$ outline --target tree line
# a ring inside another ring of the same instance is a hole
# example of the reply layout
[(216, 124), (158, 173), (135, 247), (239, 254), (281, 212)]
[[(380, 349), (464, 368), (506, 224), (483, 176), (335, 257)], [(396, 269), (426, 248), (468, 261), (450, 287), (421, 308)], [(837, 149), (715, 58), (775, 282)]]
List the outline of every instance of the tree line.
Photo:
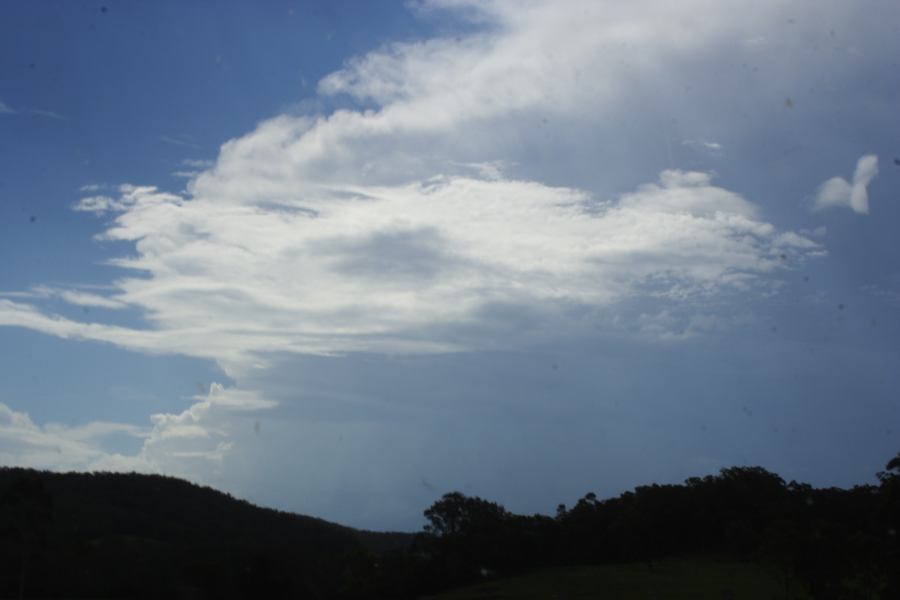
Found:
[(814, 487), (794, 481), (786, 482), (779, 476), (760, 467), (732, 467), (704, 477), (693, 477), (678, 485), (646, 485), (605, 500), (589, 492), (572, 507), (559, 505), (555, 515), (515, 515), (497, 503), (456, 492), (446, 494), (424, 512), (428, 524), (399, 562), (413, 562), (402, 570), (395, 589), (364, 589), (356, 597), (400, 597), (414, 587), (412, 595), (479, 581), (486, 577), (521, 573), (544, 567), (658, 560), (678, 556), (725, 556), (759, 563), (775, 571), (784, 585), (785, 599), (804, 593), (815, 599), (900, 599), (900, 453), (877, 476), (879, 485), (859, 485), (850, 489)]

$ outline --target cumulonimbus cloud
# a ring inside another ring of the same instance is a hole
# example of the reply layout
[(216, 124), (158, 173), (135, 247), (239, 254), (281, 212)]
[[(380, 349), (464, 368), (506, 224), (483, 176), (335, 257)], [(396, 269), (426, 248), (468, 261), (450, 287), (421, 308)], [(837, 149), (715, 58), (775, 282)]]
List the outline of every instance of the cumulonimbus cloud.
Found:
[[(85, 306), (137, 309), (149, 325), (143, 329), (63, 317), (32, 303), (0, 299), (0, 325), (19, 326), (66, 338), (101, 341), (142, 352), (183, 354), (216, 360), (230, 375), (268, 366), (270, 353), (338, 354), (352, 352), (419, 353), (516, 346), (518, 330), (493, 327), (503, 314), (520, 309), (534, 320), (571, 314), (573, 307), (614, 312), (620, 304), (641, 297), (687, 300), (767, 287), (777, 273), (825, 250), (803, 233), (779, 230), (756, 199), (702, 170), (635, 164), (621, 193), (605, 193), (566, 180), (567, 162), (582, 157), (597, 181), (612, 175), (615, 155), (640, 156), (644, 148), (631, 147), (634, 132), (610, 124), (653, 121), (654, 109), (679, 93), (700, 126), (684, 135), (709, 150), (739, 147), (731, 130), (739, 119), (717, 128), (705, 99), (724, 93), (732, 105), (734, 87), (718, 81), (744, 60), (760, 61), (765, 44), (744, 44), (762, 32), (787, 44), (804, 41), (783, 2), (763, 2), (748, 12), (717, 2), (570, 2), (562, 11), (557, 3), (466, 2), (457, 0), (419, 4), (421, 11), (448, 9), (476, 13), (478, 25), (472, 34), (385, 46), (351, 61), (318, 84), (323, 97), (343, 96), (366, 107), (323, 115), (279, 115), (223, 145), (215, 162), (186, 161), (192, 172), (186, 194), (169, 193), (152, 186), (125, 185), (114, 192), (90, 188), (73, 209), (109, 220), (100, 237), (133, 243), (133, 250), (112, 260), (126, 272), (107, 295), (54, 292), (54, 297)], [(237, 390), (221, 390), (182, 413), (156, 417), (140, 460), (213, 462), (229, 448), (226, 423), (241, 411), (226, 410), (225, 396), (237, 403)], [(867, 211), (865, 188), (878, 163), (864, 156), (853, 185), (833, 183), (824, 203)], [(817, 68), (769, 60), (771, 81), (798, 81)], [(675, 313), (662, 309), (638, 321), (639, 330), (665, 337)], [(837, 22), (853, 8), (833, 1), (820, 8)], [(241, 406), (258, 410), (272, 406), (261, 393)], [(684, 331), (708, 331), (709, 320), (694, 320)], [(830, 72), (841, 74), (840, 57), (828, 56)], [(797, 53), (798, 60), (825, 60), (822, 53)], [(597, 152), (597, 139), (605, 140), (605, 154)]]

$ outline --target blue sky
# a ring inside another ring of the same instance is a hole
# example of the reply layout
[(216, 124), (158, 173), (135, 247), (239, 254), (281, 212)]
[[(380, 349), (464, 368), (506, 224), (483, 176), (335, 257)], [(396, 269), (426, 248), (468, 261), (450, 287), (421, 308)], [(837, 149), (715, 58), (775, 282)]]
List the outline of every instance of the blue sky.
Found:
[(900, 12), (892, 2), (819, 3), (815, 11), (772, 0), (750, 9), (713, 3), (476, 3), (438, 0), (406, 3), (195, 3), (10, 3), (0, 36), (0, 463), (55, 469), (112, 469), (169, 473), (218, 487), (259, 503), (375, 529), (418, 529), (422, 511), (441, 493), (455, 489), (496, 499), (515, 511), (546, 512), (591, 490), (606, 496), (649, 481), (676, 481), (736, 464), (757, 464), (820, 486), (867, 482), (897, 450), (900, 275), (895, 230), (898, 221)]

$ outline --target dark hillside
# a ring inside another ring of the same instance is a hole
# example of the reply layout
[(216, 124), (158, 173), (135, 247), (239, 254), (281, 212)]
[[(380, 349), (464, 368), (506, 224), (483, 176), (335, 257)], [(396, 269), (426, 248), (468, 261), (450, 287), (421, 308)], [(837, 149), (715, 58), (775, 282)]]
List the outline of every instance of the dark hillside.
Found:
[(314, 518), (261, 508), (218, 491), (174, 478), (154, 475), (95, 473), (49, 473), (30, 470), (4, 468), (0, 470), (0, 597), (17, 597), (24, 586), (25, 596), (60, 596), (76, 591), (91, 596), (154, 596), (160, 593), (195, 594), (202, 590), (220, 597), (239, 597), (258, 591), (274, 596), (303, 593), (318, 596), (338, 587), (344, 558), (375, 551), (385, 551), (408, 545), (412, 535), (363, 532)]

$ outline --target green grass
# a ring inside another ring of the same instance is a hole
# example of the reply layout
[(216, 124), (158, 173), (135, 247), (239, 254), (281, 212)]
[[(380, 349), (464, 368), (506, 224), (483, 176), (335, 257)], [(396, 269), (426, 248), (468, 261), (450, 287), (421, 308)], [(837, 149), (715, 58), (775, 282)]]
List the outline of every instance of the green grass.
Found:
[[(717, 558), (684, 558), (659, 561), (596, 566), (586, 566), (546, 569), (527, 575), (490, 581), (435, 596), (433, 600), (588, 600), (768, 600), (785, 598), (784, 583), (775, 570), (749, 563)], [(789, 589), (790, 599), (807, 597), (794, 582)]]

